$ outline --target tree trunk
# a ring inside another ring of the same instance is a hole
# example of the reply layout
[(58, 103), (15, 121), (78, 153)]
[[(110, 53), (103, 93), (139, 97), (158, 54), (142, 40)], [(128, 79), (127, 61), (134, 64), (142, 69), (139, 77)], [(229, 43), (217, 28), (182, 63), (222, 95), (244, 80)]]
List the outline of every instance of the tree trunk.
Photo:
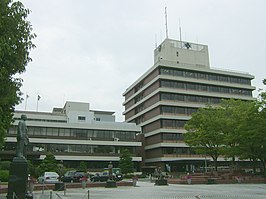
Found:
[(260, 159), (261, 164), (262, 168), (262, 173), (266, 174), (265, 173), (265, 160), (264, 159)]
[(252, 158), (253, 166), (253, 172), (255, 175), (256, 171), (256, 159), (254, 158)]
[(218, 170), (218, 166), (217, 161), (218, 157), (213, 157), (213, 158), (215, 169), (216, 173)]

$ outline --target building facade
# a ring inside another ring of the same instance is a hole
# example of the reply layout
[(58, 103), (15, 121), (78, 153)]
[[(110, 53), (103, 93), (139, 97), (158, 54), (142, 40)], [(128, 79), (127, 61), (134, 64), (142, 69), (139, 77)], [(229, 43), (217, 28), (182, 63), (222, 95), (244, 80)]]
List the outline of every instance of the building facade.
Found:
[(203, 166), (210, 158), (194, 154), (183, 141), (183, 136), (186, 132), (184, 128), (185, 123), (191, 118), (191, 114), (201, 107), (205, 107), (207, 104), (218, 105), (222, 99), (228, 99), (255, 100), (252, 96), (252, 91), (256, 88), (251, 85), (251, 80), (255, 77), (246, 73), (210, 68), (208, 50), (208, 46), (181, 41), (166, 39), (154, 51), (154, 65), (127, 89), (123, 94), (125, 100), (123, 104), (125, 108), (124, 114), (126, 122), (134, 122), (142, 128), (143, 142), (144, 151), (143, 160), (146, 166), (154, 166), (173, 171), (180, 171), (193, 170), (197, 167)]
[(28, 119), (26, 121), (30, 143), (27, 149), (27, 158), (34, 162), (38, 162), (45, 158), (46, 154), (50, 152), (54, 154), (56, 159), (65, 165), (71, 167), (76, 167), (83, 161), (88, 164), (88, 168), (105, 168), (111, 160), (116, 167), (120, 158), (122, 150), (128, 149), (132, 155), (136, 170), (143, 159), (136, 154), (136, 148), (141, 146), (141, 142), (136, 141), (136, 134), (140, 134), (141, 128), (132, 123), (115, 122), (114, 112), (90, 110), (90, 104), (78, 102), (66, 102), (64, 108), (54, 108), (51, 113), (43, 112), (15, 111), (14, 118), (14, 122), (12, 126), (9, 130), (4, 149), (0, 153), (2, 160), (12, 160), (15, 154), (17, 127), (19, 121), (22, 114), (26, 115)]

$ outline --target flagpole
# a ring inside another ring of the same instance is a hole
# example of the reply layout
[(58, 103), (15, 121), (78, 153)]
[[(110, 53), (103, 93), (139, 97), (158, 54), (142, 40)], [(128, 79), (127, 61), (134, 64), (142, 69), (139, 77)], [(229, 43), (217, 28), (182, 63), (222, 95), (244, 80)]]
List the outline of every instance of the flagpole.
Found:
[(39, 94), (37, 96), (37, 105), (36, 110), (38, 113), (38, 103), (40, 99), (41, 98)]
[(28, 97), (29, 97), (27, 93), (26, 93), (25, 106), (25, 110), (26, 112), (27, 105), (27, 101)]
[(38, 98), (39, 94), (37, 97), (37, 103), (36, 112), (38, 112), (38, 103), (39, 99)]

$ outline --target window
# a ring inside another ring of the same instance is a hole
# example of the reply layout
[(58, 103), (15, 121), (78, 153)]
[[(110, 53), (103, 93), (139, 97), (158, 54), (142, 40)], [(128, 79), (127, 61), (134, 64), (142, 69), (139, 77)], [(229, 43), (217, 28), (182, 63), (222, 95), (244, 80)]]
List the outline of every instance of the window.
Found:
[(207, 77), (205, 73), (198, 73), (198, 78), (201, 79), (207, 79)]
[(217, 81), (218, 77), (218, 76), (213, 74), (209, 74), (209, 80), (212, 80)]
[(96, 121), (100, 121), (100, 118), (96, 118)]
[(208, 91), (208, 87), (205, 85), (199, 85), (199, 90), (202, 91)]
[(78, 120), (81, 121), (85, 121), (86, 119), (86, 117), (84, 116), (78, 116)]
[(228, 82), (228, 77), (226, 76), (220, 75), (219, 77), (219, 81)]
[(192, 84), (188, 83), (186, 86), (187, 89), (190, 90), (197, 90), (197, 85), (196, 84)]

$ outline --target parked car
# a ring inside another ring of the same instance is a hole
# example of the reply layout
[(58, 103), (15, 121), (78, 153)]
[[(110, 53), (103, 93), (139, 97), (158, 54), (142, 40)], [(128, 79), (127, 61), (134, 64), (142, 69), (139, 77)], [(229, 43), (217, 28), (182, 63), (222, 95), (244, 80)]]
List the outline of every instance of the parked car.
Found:
[(55, 183), (59, 182), (59, 175), (55, 172), (44, 172), (43, 175), (42, 175), (38, 178), (38, 182), (41, 183)]
[(108, 180), (109, 179), (109, 175), (105, 175), (97, 173), (97, 174), (91, 177), (90, 180), (93, 182), (104, 182)]
[(80, 182), (82, 178), (83, 179), (86, 179), (88, 175), (87, 173), (80, 171), (67, 171), (61, 179), (64, 182)]
[[(104, 182), (108, 180), (110, 178), (108, 174), (104, 173), (102, 174), (96, 174), (96, 175), (91, 177), (90, 180), (93, 182)], [(124, 180), (123, 179), (123, 178), (122, 174), (113, 174), (113, 180), (118, 181)]]

